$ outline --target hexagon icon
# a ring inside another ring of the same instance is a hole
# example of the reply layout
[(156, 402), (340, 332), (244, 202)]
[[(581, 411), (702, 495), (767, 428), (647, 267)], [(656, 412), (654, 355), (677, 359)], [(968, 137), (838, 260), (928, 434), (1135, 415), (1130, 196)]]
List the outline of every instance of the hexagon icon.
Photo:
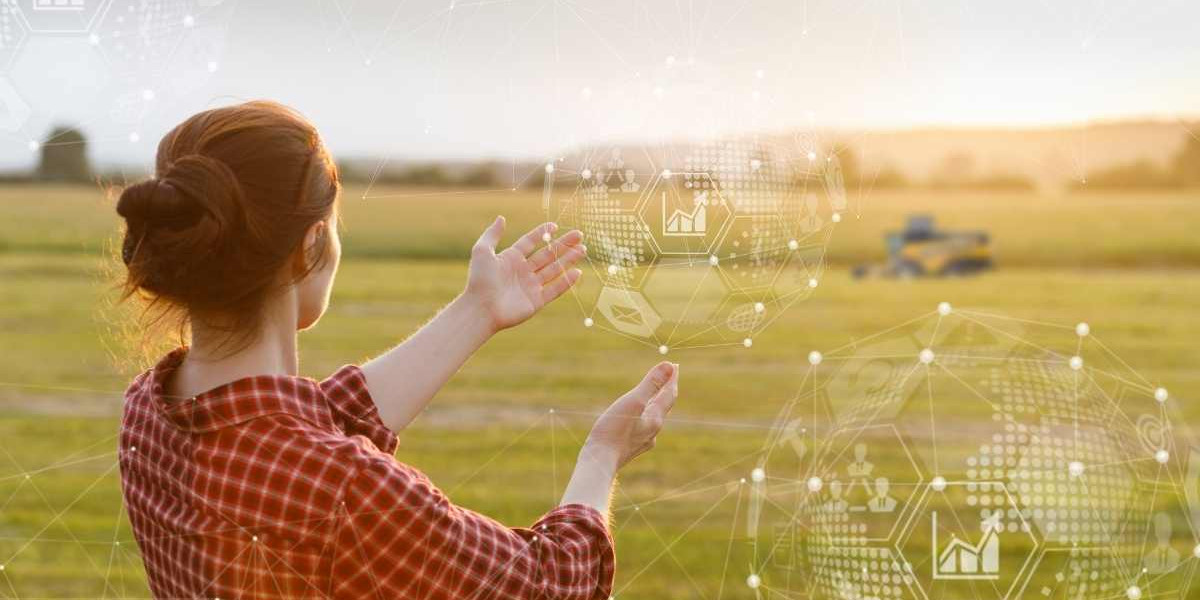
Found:
[(597, 303), (597, 308), (617, 331), (642, 338), (652, 337), (662, 323), (662, 319), (639, 291), (606, 286), (601, 290)]
[(0, 131), (14, 133), (21, 130), (32, 114), (31, 108), (12, 85), (10, 81), (5, 78), (0, 78)]
[(673, 173), (666, 169), (655, 176), (639, 203), (638, 215), (662, 256), (679, 256), (709, 257), (734, 213), (732, 204), (725, 199), (717, 183), (708, 173), (700, 172)]
[(657, 249), (636, 213), (636, 207), (645, 181), (632, 169), (626, 169), (618, 151), (594, 171), (589, 170), (588, 177), (581, 179), (570, 197), (560, 203), (555, 212), (564, 217), (583, 232), (589, 248), (589, 263), (595, 268), (598, 279), (606, 284), (621, 288), (639, 288), (658, 258)]
[(0, 70), (6, 70), (12, 63), (28, 37), (28, 31), (16, 0), (0, 0)]
[[(693, 330), (698, 326), (705, 327), (709, 324), (713, 315), (725, 299), (726, 289), (717, 270), (706, 261), (674, 258), (661, 260), (656, 266), (643, 287), (646, 297), (651, 300), (664, 319)], [(687, 334), (681, 327), (679, 333)]]
[(927, 600), (939, 600), (945, 598), (976, 598), (980, 600), (1003, 600), (1016, 597), (1036, 566), (1040, 543), (1037, 534), (1001, 481), (986, 482), (953, 482), (924, 486), (919, 506), (896, 547), (912, 572), (917, 587)]
[(772, 288), (777, 276), (786, 263), (790, 250), (788, 244), (790, 235), (782, 220), (773, 215), (761, 216), (736, 216), (714, 253), (717, 258), (721, 273), (731, 288), (738, 291), (761, 290)]
[(72, 33), (81, 34), (89, 31), (99, 15), (103, 13), (111, 0), (23, 0), (21, 4), (21, 13), (29, 29), (36, 33), (68, 34)]
[(822, 482), (817, 501), (822, 507), (811, 527), (814, 532), (860, 543), (881, 543), (893, 540), (903, 522), (908, 520), (924, 477), (921, 468), (897, 429), (890, 424), (843, 430), (832, 436), (820, 453), (816, 474)]

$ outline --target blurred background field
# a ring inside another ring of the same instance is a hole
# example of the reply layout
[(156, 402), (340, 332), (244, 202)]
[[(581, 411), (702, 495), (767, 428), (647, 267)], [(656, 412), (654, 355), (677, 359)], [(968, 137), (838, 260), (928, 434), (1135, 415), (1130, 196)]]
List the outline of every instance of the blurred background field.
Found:
[[(1200, 418), (1200, 345), (1196, 307), (1200, 292), (1200, 200), (1194, 191), (1089, 193), (1049, 196), (1033, 193), (915, 190), (862, 192), (851, 204), (862, 208), (839, 225), (828, 249), (829, 268), (816, 292), (755, 339), (754, 347), (673, 352), (683, 371), (679, 407), (658, 448), (624, 474), (615, 504), (615, 529), (619, 550), (618, 598), (752, 597), (745, 585), (750, 549), (743, 533), (745, 478), (767, 438), (774, 415), (801, 387), (809, 350), (829, 351), (931, 311), (943, 300), (974, 311), (1067, 326), (1038, 342), (1067, 350), (1076, 342), (1071, 329), (1079, 320), (1148, 380), (1169, 388), (1189, 423)], [(137, 552), (121, 507), (114, 449), (122, 389), (142, 364), (127, 342), (128, 312), (114, 306), (112, 246), (119, 238), (111, 199), (94, 186), (30, 186), (0, 187), (0, 383), (0, 597), (119, 597), (147, 595)], [(563, 299), (532, 322), (494, 338), (439, 395), (429, 411), (403, 434), (399, 458), (426, 470), (457, 501), (513, 524), (528, 522), (555, 503), (593, 416), (661, 357), (654, 350), (582, 325), (583, 314), (571, 299)], [(438, 193), (422, 188), (372, 188), (351, 187), (343, 197), (345, 258), (329, 315), (302, 339), (302, 372), (318, 378), (344, 363), (359, 361), (403, 339), (461, 289), (469, 244), (495, 213), (509, 216), (509, 237), (541, 221), (540, 193), (459, 189)], [(998, 270), (975, 277), (920, 280), (851, 279), (851, 266), (885, 258), (881, 236), (915, 212), (934, 214), (945, 227), (988, 229), (994, 240)], [(953, 420), (955, 405), (938, 408)]]

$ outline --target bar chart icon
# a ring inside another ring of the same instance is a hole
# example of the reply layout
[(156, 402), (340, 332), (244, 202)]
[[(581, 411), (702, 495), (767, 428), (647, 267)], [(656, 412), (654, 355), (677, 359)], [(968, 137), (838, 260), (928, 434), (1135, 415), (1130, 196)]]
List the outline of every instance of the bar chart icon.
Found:
[(663, 226), (665, 236), (703, 236), (707, 234), (707, 211), (708, 205), (707, 192), (700, 193), (694, 200), (693, 210), (688, 212), (676, 207), (668, 217), (667, 212), (668, 199), (667, 192), (663, 191), (661, 195), (662, 208), (664, 217)]
[(83, 11), (86, 7), (86, 0), (33, 0), (33, 10), (38, 11)]
[(984, 523), (983, 527), (984, 533), (982, 539), (976, 544), (969, 543), (960, 538), (955, 537), (943, 548), (939, 549), (938, 540), (938, 513), (932, 513), (933, 532), (933, 547), (936, 558), (934, 565), (934, 579), (955, 579), (982, 580), (997, 579), (1000, 573), (999, 560), (1000, 555), (999, 524), (994, 521)]

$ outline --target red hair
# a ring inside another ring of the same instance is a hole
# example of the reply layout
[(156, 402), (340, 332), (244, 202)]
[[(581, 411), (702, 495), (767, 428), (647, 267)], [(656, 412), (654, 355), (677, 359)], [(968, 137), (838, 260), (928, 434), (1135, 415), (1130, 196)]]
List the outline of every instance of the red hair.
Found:
[[(275, 102), (257, 101), (200, 112), (173, 129), (158, 145), (155, 177), (124, 189), (115, 208), (126, 224), (121, 254), (126, 268), (122, 298), (137, 296), (147, 301), (143, 318), (147, 334), (163, 325), (174, 325), (183, 344), (194, 319), (227, 332), (230, 347), (243, 347), (259, 333), (265, 304), (272, 294), (304, 277), (328, 255), (329, 235), (322, 236), (312, 255), (305, 257), (300, 250), (309, 227), (332, 217), (340, 189), (339, 174), (315, 127), (297, 112)], [(293, 269), (299, 257), (304, 268)]]

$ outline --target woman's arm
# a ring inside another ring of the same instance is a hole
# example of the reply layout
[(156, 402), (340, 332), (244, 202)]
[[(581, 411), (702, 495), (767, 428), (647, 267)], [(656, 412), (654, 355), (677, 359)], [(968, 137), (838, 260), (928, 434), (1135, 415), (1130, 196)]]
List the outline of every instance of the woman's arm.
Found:
[(525, 234), (510, 247), (497, 254), (496, 249), (505, 227), (504, 217), (498, 217), (473, 247), (468, 283), (465, 290), (433, 319), (404, 342), (362, 366), (369, 392), (374, 399), (383, 422), (395, 430), (403, 429), (420, 413), (436, 393), (479, 347), (498, 331), (514, 326), (530, 318), (544, 306), (566, 292), (579, 279), (581, 272), (573, 267), (586, 253), (580, 232), (572, 231), (539, 249), (543, 240), (558, 228), (554, 223), (546, 223)]

